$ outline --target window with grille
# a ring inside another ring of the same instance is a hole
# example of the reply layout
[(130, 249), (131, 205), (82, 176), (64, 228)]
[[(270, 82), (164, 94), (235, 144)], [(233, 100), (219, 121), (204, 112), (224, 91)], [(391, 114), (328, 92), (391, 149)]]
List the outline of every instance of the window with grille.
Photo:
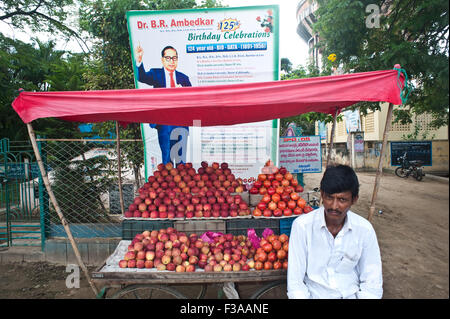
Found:
[(368, 113), (364, 118), (364, 131), (368, 133), (372, 133), (375, 132), (374, 114), (373, 111), (372, 113)]
[(402, 124), (399, 122), (395, 123), (392, 123), (391, 131), (404, 132), (409, 132), (411, 129), (411, 125), (410, 123), (404, 124)]
[(344, 121), (339, 121), (341, 122), (337, 122), (337, 135), (340, 136), (344, 136), (346, 132), (345, 125)]
[(433, 120), (431, 115), (429, 114), (419, 114), (421, 115), (417, 115), (415, 119), (416, 123), (417, 124), (418, 124), (421, 130), (427, 130), (425, 131), (432, 130), (434, 129), (430, 126), (430, 124), (432, 121)]

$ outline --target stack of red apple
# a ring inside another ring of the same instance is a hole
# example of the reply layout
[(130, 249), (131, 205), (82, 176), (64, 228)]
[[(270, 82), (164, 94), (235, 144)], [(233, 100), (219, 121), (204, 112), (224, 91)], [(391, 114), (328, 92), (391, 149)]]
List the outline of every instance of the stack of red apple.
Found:
[(226, 163), (214, 163), (210, 167), (206, 162), (202, 162), (197, 174), (191, 163), (179, 164), (175, 169), (171, 163), (160, 164), (155, 172), (139, 190), (139, 194), (125, 212), (124, 217), (155, 218), (171, 219), (176, 218), (209, 217), (226, 217), (249, 216), (251, 213), (246, 202), (242, 200), (241, 194), (231, 194), (243, 192), (242, 181), (234, 176)]
[(256, 251), (254, 258), (254, 267), (256, 270), (287, 269), (288, 265), (288, 259), (289, 237), (285, 234), (278, 235), (272, 234), (260, 240), (260, 247)]
[(198, 176), (194, 176), (194, 178), (197, 182), (197, 188), (194, 187), (192, 190), (193, 193), (198, 193), (198, 191), (202, 186), (206, 186), (208, 190), (214, 187), (219, 190), (225, 191), (225, 190), (231, 193), (242, 193), (245, 189), (242, 180), (239, 178), (236, 179), (234, 174), (232, 174), (231, 170), (228, 166), (228, 163), (224, 162), (220, 164), (216, 162), (213, 162), (210, 167), (206, 161), (202, 161), (201, 166), (198, 170)]
[(284, 167), (277, 168), (269, 161), (262, 170), (262, 172), (268, 172), (259, 174), (257, 179), (250, 190), (249, 189), (250, 194), (258, 194), (262, 195), (262, 198), (253, 211), (253, 216), (258, 217), (288, 217), (294, 215), (299, 215), (303, 213), (307, 213), (313, 210), (298, 193), (303, 192), (303, 188), (289, 171)]
[(188, 236), (182, 232), (178, 232), (175, 228), (169, 227), (170, 228), (143, 232), (137, 234), (128, 247), (128, 250), (123, 259), (119, 261), (119, 267), (124, 268), (155, 268), (158, 270), (165, 270), (181, 272), (191, 272), (195, 271), (195, 266), (199, 261), (200, 250), (198, 247), (197, 241), (203, 245), (203, 243), (195, 233)]

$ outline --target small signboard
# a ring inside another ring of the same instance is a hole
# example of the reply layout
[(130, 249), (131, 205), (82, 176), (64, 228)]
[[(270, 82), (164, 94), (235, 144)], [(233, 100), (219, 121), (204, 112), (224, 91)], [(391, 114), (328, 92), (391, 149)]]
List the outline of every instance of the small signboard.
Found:
[(363, 153), (364, 151), (364, 133), (362, 132), (356, 132), (354, 135), (354, 151), (358, 153)]
[(406, 141), (404, 142), (391, 142), (391, 166), (400, 166), (401, 164), (397, 159), (401, 156), (406, 152), (407, 154), (407, 160), (418, 160), (422, 161), (424, 166), (432, 166), (432, 141)]
[(319, 134), (318, 136), (290, 136), (280, 137), (279, 144), (279, 160), (280, 166), (285, 166), (290, 173), (320, 173), (322, 169), (321, 146)]

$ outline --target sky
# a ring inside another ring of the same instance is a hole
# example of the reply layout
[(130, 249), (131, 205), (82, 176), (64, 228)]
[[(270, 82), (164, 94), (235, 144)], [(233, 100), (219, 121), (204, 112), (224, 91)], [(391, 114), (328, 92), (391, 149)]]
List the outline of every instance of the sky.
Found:
[(296, 8), (299, 0), (221, 0), (222, 4), (232, 7), (247, 6), (270, 5), (279, 5), (280, 11), (280, 49), (280, 58), (288, 58), (292, 63), (294, 67), (295, 67), (301, 64), (305, 66), (308, 58), (308, 49), (307, 45), (296, 32), (297, 27)]

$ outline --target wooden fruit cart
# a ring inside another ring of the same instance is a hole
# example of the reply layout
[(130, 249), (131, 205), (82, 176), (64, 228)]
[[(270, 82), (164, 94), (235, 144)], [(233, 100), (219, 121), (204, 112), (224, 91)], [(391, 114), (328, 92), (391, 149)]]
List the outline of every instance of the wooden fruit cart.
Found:
[[(259, 299), (264, 297), (268, 292), (277, 287), (285, 285), (286, 281), (286, 270), (259, 270), (232, 272), (210, 272), (198, 271), (190, 273), (180, 273), (168, 271), (119, 272), (101, 272), (103, 265), (91, 273), (92, 281), (98, 285), (103, 287), (98, 294), (97, 298), (148, 298), (152, 296), (153, 291), (163, 292), (164, 298), (169, 296), (181, 299), (190, 299), (175, 287), (179, 285), (187, 285), (199, 288), (197, 299), (204, 298), (207, 288), (209, 284), (246, 283), (264, 282), (264, 286), (253, 294), (249, 299)], [(119, 289), (113, 295), (109, 296), (107, 292), (113, 288)]]
[[(185, 272), (181, 273), (172, 271), (159, 271), (154, 268), (150, 269), (122, 269), (115, 271), (104, 271), (107, 262), (105, 262), (91, 273), (91, 279), (98, 287), (102, 287), (96, 298), (134, 298), (138, 299), (143, 298), (171, 298), (184, 299), (193, 298), (200, 299), (204, 298), (209, 285), (220, 285), (224, 288), (218, 291), (220, 296), (226, 290), (233, 290), (232, 296), (238, 297), (237, 291), (234, 287), (235, 284), (253, 283), (261, 283), (263, 287), (260, 287), (248, 298), (253, 299), (258, 299), (268, 297), (275, 298), (269, 295), (270, 291), (278, 287), (285, 287), (287, 272), (286, 270), (260, 270), (220, 272), (207, 272), (198, 269), (194, 272)], [(194, 296), (188, 296), (178, 288), (181, 286), (193, 293), (194, 290)]]

